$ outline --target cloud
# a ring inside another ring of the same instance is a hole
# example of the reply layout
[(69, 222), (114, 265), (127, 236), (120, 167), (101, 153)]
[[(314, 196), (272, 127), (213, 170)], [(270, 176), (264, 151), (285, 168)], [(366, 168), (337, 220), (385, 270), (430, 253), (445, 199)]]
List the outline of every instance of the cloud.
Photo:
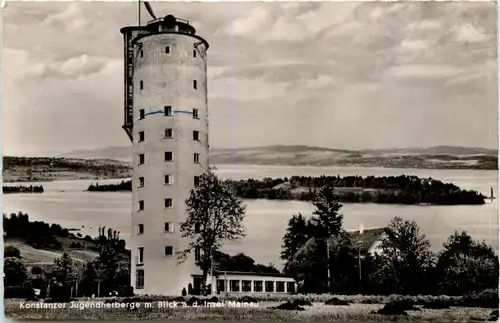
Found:
[(293, 19), (278, 18), (270, 30), (270, 32), (264, 34), (263, 37), (264, 40), (290, 41), (299, 41), (313, 36), (314, 34), (307, 29), (305, 25), (299, 23)]
[(461, 72), (457, 69), (451, 66), (441, 65), (404, 65), (390, 68), (385, 75), (392, 77), (400, 79), (405, 78), (445, 78), (457, 75)]
[(260, 31), (273, 23), (275, 19), (272, 15), (272, 12), (268, 9), (266, 5), (261, 4), (253, 9), (237, 18), (233, 21), (225, 28), (225, 32), (232, 35), (237, 36), (242, 36), (254, 33), (255, 32)]
[(278, 98), (286, 94), (286, 88), (288, 84), (287, 82), (277, 82), (271, 83), (265, 82), (262, 78), (246, 79), (239, 79), (239, 80), (228, 78), (220, 79), (212, 80), (209, 84), (209, 98), (229, 98), (240, 101), (247, 101), (274, 98)]
[(441, 27), (441, 23), (437, 21), (433, 20), (422, 20), (424, 21), (413, 22), (407, 27), (410, 29), (427, 31), (428, 30), (435, 30), (440, 28)]
[(82, 12), (80, 8), (80, 4), (76, 3), (70, 3), (66, 8), (66, 9), (61, 12), (47, 16), (47, 17), (41, 24), (41, 26), (51, 25), (58, 26), (63, 26), (67, 29), (71, 31), (75, 31), (80, 30), (88, 26), (90, 22), (82, 16)]
[(486, 42), (490, 40), (490, 36), (486, 35), (485, 33), (481, 32), (471, 24), (466, 24), (461, 26), (457, 27), (456, 36), (458, 41), (469, 43), (479, 43)]
[[(350, 149), (441, 144), (453, 144), (494, 147), (498, 144), (496, 112), (497, 86), (496, 9), (493, 3), (455, 2), (367, 2), (356, 1), (326, 2), (227, 2), (220, 3), (153, 2), (156, 15), (173, 14), (190, 21), (210, 44), (207, 61), (211, 131), (211, 144), (217, 147), (296, 143)], [(4, 69), (4, 146), (6, 153), (26, 152), (32, 149), (65, 150), (93, 147), (97, 141), (105, 145), (124, 145), (129, 143), (121, 128), (123, 110), (123, 41), (119, 28), (137, 23), (137, 2), (12, 2), (4, 13), (3, 57)], [(469, 132), (462, 129), (472, 119), (483, 125)], [(422, 134), (421, 129), (432, 127), (441, 129)], [(446, 121), (448, 115), (454, 115), (454, 121)], [(142, 21), (149, 19), (143, 9)]]
[(26, 76), (30, 77), (45, 78), (51, 78), (70, 79), (79, 78), (102, 72), (108, 63), (106, 58), (100, 57), (90, 57), (85, 54), (80, 56), (71, 58), (63, 62), (51, 62), (45, 63), (39, 62), (26, 69)]
[(428, 47), (428, 45), (422, 40), (415, 40), (405, 39), (400, 45), (403, 50), (420, 50), (427, 49)]

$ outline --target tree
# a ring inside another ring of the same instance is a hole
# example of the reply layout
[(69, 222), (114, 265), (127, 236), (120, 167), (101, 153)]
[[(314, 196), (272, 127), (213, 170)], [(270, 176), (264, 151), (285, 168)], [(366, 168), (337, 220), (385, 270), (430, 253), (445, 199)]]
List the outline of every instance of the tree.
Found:
[(205, 285), (208, 274), (212, 265), (212, 257), (214, 252), (220, 249), (222, 242), (240, 239), (245, 235), (244, 228), (242, 223), (245, 213), (245, 207), (240, 199), (236, 197), (228, 181), (222, 181), (210, 171), (200, 176), (198, 185), (192, 190), (190, 196), (186, 201), (188, 217), (186, 221), (181, 224), (181, 229), (182, 237), (191, 239), (188, 247), (179, 253), (179, 260), (182, 262), (186, 260), (189, 253), (198, 250), (200, 251), (198, 264), (202, 270), (203, 274), (202, 285), (202, 290), (205, 290)]
[(396, 293), (413, 294), (421, 292), (428, 287), (428, 271), (433, 265), (433, 255), (430, 249), (430, 243), (425, 236), (419, 233), (419, 228), (415, 221), (404, 220), (400, 217), (396, 217), (391, 221), (381, 242), (382, 255), (380, 261), (379, 275), (380, 283), (385, 285), (384, 287)]
[(319, 191), (316, 199), (312, 204), (316, 207), (312, 215), (316, 215), (311, 220), (314, 230), (315, 236), (321, 239), (327, 239), (333, 235), (336, 236), (341, 232), (342, 228), (343, 216), (340, 212), (342, 206), (339, 202), (339, 199), (332, 186), (323, 186)]
[(288, 269), (288, 264), (299, 250), (311, 237), (310, 230), (310, 226), (308, 220), (303, 216), (299, 213), (298, 215), (293, 215), (293, 217), (289, 220), (287, 229), (285, 234), (282, 239), (283, 241), (281, 249), (281, 259), (285, 260), (284, 272), (287, 273)]
[(13, 246), (6, 246), (4, 249), (4, 258), (15, 257), (13, 258), (21, 259), (21, 253), (19, 249)]
[(305, 243), (291, 259), (287, 262), (287, 275), (288, 275), (294, 278), (298, 285), (298, 292), (303, 293), (323, 293), (327, 291), (327, 274), (323, 269), (326, 265), (326, 259), (323, 255), (325, 253), (319, 253), (318, 250), (323, 250), (318, 239), (312, 238)]
[(120, 261), (117, 268), (114, 280), (115, 280), (117, 286), (129, 286), (130, 284), (130, 271), (131, 267), (129, 261)]
[(27, 278), (27, 272), (26, 268), (22, 262), (19, 259), (12, 257), (8, 258), (5, 258), (4, 263), (4, 286), (20, 286), (24, 283)]
[(330, 268), (335, 268), (331, 274), (330, 281), (330, 291), (334, 290), (336, 294), (346, 294), (359, 293), (360, 291), (359, 287), (360, 283), (359, 272), (358, 251), (349, 234), (345, 231), (341, 231), (337, 236), (333, 236), (329, 238), (329, 264)]
[(327, 260), (326, 263), (326, 269), (328, 277), (328, 287), (330, 287), (330, 279), (331, 279), (329, 255), (330, 250), (329, 243), (329, 238), (338, 236), (342, 229), (343, 216), (340, 212), (342, 206), (339, 202), (338, 196), (335, 193), (334, 188), (330, 185), (326, 185), (321, 187), (314, 202), (315, 209), (313, 213), (314, 216), (311, 220), (313, 235), (318, 238), (321, 246), (323, 246), (321, 253), (326, 255)]
[(459, 234), (456, 230), (444, 244), (444, 250), (439, 253), (439, 257), (436, 266), (436, 276), (439, 277), (439, 288), (441, 293), (451, 295), (462, 295), (473, 292), (479, 292), (489, 288), (498, 288), (498, 274), (499, 270), (498, 261), (498, 257), (492, 247), (483, 242), (476, 241), (464, 231)]
[(75, 291), (75, 296), (78, 297), (79, 295), (79, 286), (83, 279), (85, 274), (85, 265), (80, 263), (75, 263), (74, 273)]
[(95, 289), (96, 275), (94, 265), (95, 260), (87, 260), (84, 265), (81, 284), (81, 288), (80, 288), (82, 295), (86, 296), (90, 296), (95, 292), (94, 287)]
[(51, 274), (51, 276), (55, 282), (59, 285), (61, 294), (57, 296), (63, 299), (68, 299), (71, 293), (71, 289), (76, 281), (77, 277), (75, 273), (75, 264), (73, 260), (66, 251), (62, 256), (54, 261), (55, 265)]
[(104, 281), (108, 278), (109, 278), (109, 271), (104, 267), (102, 263), (101, 263), (97, 261), (94, 263), (95, 277), (97, 284), (97, 297), (101, 297), (101, 286)]

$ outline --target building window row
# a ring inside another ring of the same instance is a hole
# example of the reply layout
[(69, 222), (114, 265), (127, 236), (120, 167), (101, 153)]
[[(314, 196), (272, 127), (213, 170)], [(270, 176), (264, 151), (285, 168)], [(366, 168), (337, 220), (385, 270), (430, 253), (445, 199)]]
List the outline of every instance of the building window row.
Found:
[[(291, 293), (295, 293), (295, 282), (271, 281), (266, 281), (236, 280), (230, 280), (226, 281), (222, 279), (217, 279), (217, 292), (252, 292), (252, 283), (253, 285), (253, 292), (270, 292), (285, 293), (285, 282), (287, 287), (286, 292)], [(228, 286), (230, 290), (226, 290)]]
[[(171, 106), (164, 106), (163, 113), (164, 116), (173, 116), (174, 112)], [(191, 113), (194, 119), (199, 119), (199, 109), (197, 109), (193, 108)], [(145, 109), (139, 109), (139, 120), (145, 119), (146, 113)]]
[[(197, 90), (198, 87), (196, 86), (198, 85), (197, 80), (193, 80), (192, 83), (193, 89), (196, 90)], [(144, 81), (142, 80), (140, 80), (139, 85), (141, 92), (144, 88)]]
[[(172, 208), (173, 206), (173, 200), (170, 198), (165, 198), (164, 201), (164, 207), (167, 208)], [(144, 211), (145, 207), (145, 203), (144, 200), (140, 200), (139, 202), (138, 200), (138, 211)]]
[[(173, 152), (169, 151), (165, 152), (164, 153), (164, 161), (166, 162), (170, 162), (174, 160), (174, 157)], [(145, 164), (145, 154), (139, 154), (138, 157), (138, 165), (142, 165)], [(193, 162), (197, 164), (200, 163), (200, 154), (198, 153), (194, 153), (193, 156)]]
[[(173, 175), (164, 175), (164, 185), (172, 185), (173, 183)], [(138, 188), (144, 188), (145, 186), (145, 178), (143, 177), (139, 177), (138, 180)]]
[[(164, 134), (164, 138), (168, 139), (172, 139), (173, 137), (173, 129), (171, 128), (166, 128)], [(194, 141), (200, 141), (200, 135), (199, 131), (195, 130), (192, 133), (193, 142)], [(145, 140), (145, 132), (140, 130), (138, 134), (139, 136), (138, 142), (144, 142)]]
[[(174, 224), (171, 222), (165, 222), (164, 225), (164, 232), (167, 233), (173, 233), (174, 231)], [(143, 235), (145, 231), (145, 227), (143, 223), (137, 225), (137, 235)]]
[[(164, 185), (172, 185), (174, 181), (173, 176), (171, 175), (164, 175)], [(145, 178), (143, 177), (139, 177), (138, 179), (139, 183), (138, 184), (139, 188), (144, 188), (145, 186)], [(169, 208), (173, 206), (173, 202), (171, 198), (166, 198), (165, 201), (165, 207)], [(140, 211), (144, 210), (145, 204), (144, 200), (140, 200), (139, 202), (138, 200), (138, 210)], [(194, 186), (198, 186), (199, 184), (199, 176), (194, 176), (193, 178)]]
[[(165, 54), (170, 54), (170, 46), (166, 45), (168, 46), (165, 46)], [(196, 48), (195, 50), (194, 48), (192, 53), (194, 58), (198, 57), (197, 56), (197, 53)], [(143, 58), (143, 50), (140, 50), (140, 57)]]
[[(140, 247), (137, 249), (136, 264), (139, 265), (143, 265), (144, 263), (144, 247)], [(173, 246), (165, 246), (164, 249), (164, 255), (167, 256), (172, 256), (174, 253)]]

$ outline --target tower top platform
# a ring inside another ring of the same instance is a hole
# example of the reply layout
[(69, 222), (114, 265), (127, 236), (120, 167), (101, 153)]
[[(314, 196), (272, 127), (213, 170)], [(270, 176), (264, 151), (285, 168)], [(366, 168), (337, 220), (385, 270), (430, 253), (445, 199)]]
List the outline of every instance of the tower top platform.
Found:
[(122, 34), (126, 32), (131, 30), (144, 31), (153, 33), (158, 32), (176, 32), (195, 35), (197, 30), (186, 20), (176, 17), (172, 15), (167, 15), (164, 17), (149, 21), (145, 26), (129, 26), (121, 28), (120, 31)]
[(172, 15), (167, 15), (164, 17), (149, 21), (145, 26), (127, 26), (120, 29), (121, 34), (127, 34), (135, 31), (136, 39), (131, 41), (132, 43), (141, 38), (151, 35), (162, 33), (175, 33), (192, 36), (198, 39), (204, 44), (208, 50), (209, 45), (207, 41), (200, 36), (196, 34), (196, 29), (186, 20), (176, 17)]

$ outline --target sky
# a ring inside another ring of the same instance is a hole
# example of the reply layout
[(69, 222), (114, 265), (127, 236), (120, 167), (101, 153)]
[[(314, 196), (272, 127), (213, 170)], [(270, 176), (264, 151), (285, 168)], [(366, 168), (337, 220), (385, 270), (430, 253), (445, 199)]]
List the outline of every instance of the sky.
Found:
[[(208, 74), (210, 145), (217, 148), (232, 148), (271, 145), (305, 145), (344, 149), (366, 149), (420, 147), (448, 145), (494, 148), (498, 146), (497, 22), (495, 2), (344, 2), (331, 2), (151, 3), (157, 17), (172, 14), (189, 21), (210, 44), (208, 52)], [(4, 155), (44, 155), (82, 149), (131, 145), (122, 127), (123, 122), (123, 39), (119, 29), (125, 25), (137, 25), (137, 2), (9, 2), (3, 13), (2, 67), (3, 71), (2, 135)], [(142, 22), (151, 20), (143, 7)]]

